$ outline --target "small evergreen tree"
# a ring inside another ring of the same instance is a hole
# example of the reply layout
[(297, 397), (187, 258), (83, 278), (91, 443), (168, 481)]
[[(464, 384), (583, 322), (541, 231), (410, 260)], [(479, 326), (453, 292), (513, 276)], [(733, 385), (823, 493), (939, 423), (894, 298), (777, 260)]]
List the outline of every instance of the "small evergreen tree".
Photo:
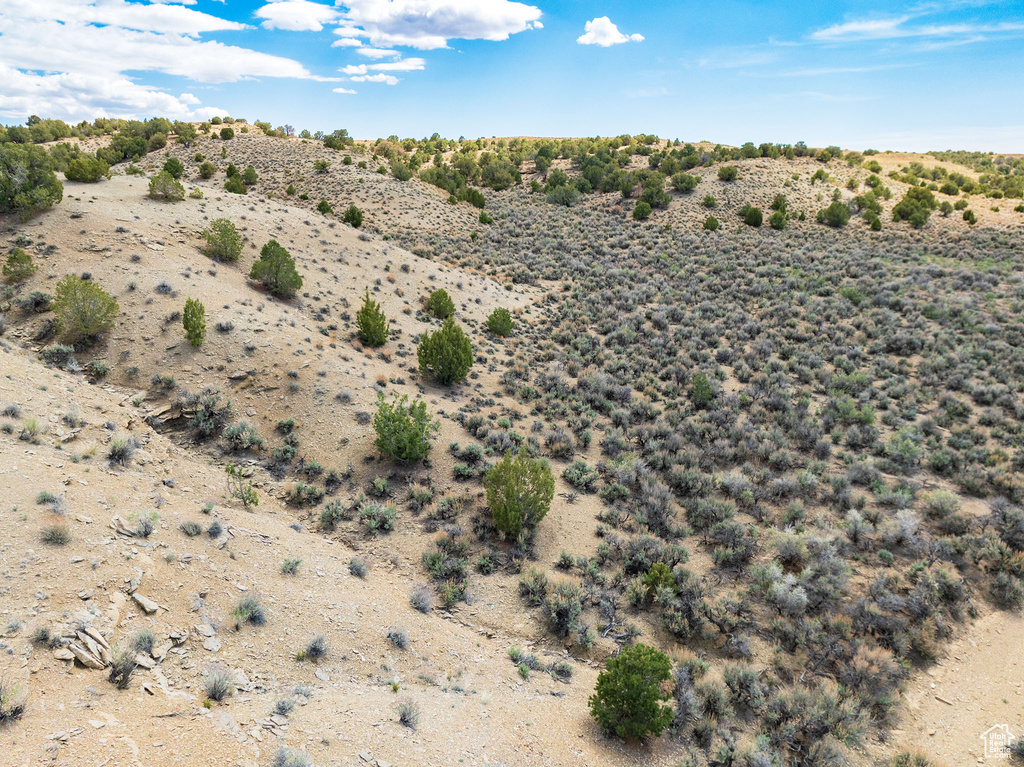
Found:
[(717, 174), (719, 180), (730, 182), (736, 180), (738, 173), (738, 169), (734, 166), (728, 166), (724, 165), (719, 167)]
[(776, 210), (769, 216), (769, 223), (772, 228), (778, 230), (784, 229), (787, 222), (787, 218), (786, 213), (782, 210)]
[(747, 205), (744, 214), (744, 223), (749, 226), (756, 227), (760, 227), (763, 222), (763, 213), (759, 208)]
[(927, 221), (931, 211), (937, 209), (937, 202), (931, 191), (924, 187), (910, 187), (902, 199), (893, 208), (893, 221), (907, 220), (914, 228), (922, 228)]
[(828, 207), (818, 212), (816, 217), (818, 222), (826, 224), (834, 228), (838, 228), (843, 226), (849, 221), (851, 214), (848, 205), (840, 201), (833, 201)]
[(713, 401), (714, 393), (706, 374), (699, 372), (693, 375), (691, 394), (691, 400), (696, 407), (701, 408), (705, 407)]
[(426, 303), (426, 309), (434, 314), (436, 318), (444, 320), (455, 315), (455, 305), (447, 292), (443, 289), (437, 289), (431, 293)]
[(632, 216), (634, 220), (645, 220), (651, 215), (652, 211), (651, 205), (643, 200), (639, 200), (636, 204)]
[(204, 305), (197, 299), (188, 298), (185, 303), (183, 315), (183, 325), (186, 336), (193, 347), (199, 347), (204, 341), (206, 332), (205, 311)]
[(361, 342), (372, 347), (378, 347), (383, 345), (387, 342), (389, 335), (389, 324), (386, 316), (379, 304), (370, 297), (369, 290), (367, 289), (362, 306), (356, 315), (357, 335)]
[(508, 453), (486, 473), (483, 480), (487, 501), (496, 528), (502, 536), (519, 537), (524, 531), (528, 534), (532, 532), (548, 512), (554, 493), (554, 479), (547, 459), (531, 459), (522, 448), (517, 454)]
[(30, 254), (26, 253), (21, 247), (15, 247), (10, 253), (2, 270), (2, 272), (6, 280), (11, 283), (19, 283), (26, 280), (34, 274), (38, 268), (34, 263)]
[(514, 327), (514, 322), (508, 309), (501, 307), (497, 307), (487, 318), (486, 325), (489, 330), (496, 335), (503, 337), (510, 335)]
[(599, 726), (606, 734), (639, 741), (649, 735), (659, 736), (672, 720), (672, 708), (661, 703), (671, 697), (663, 685), (670, 679), (671, 663), (665, 654), (649, 646), (639, 644), (623, 649), (619, 655), (608, 660), (597, 681), (594, 695), (588, 700), (591, 714)]
[(432, 377), (443, 385), (449, 385), (465, 379), (473, 361), (473, 353), (470, 341), (460, 326), (456, 325), (452, 318), (448, 318), (440, 329), (433, 333), (425, 332), (417, 348), (419, 368), (422, 375)]
[(710, 231), (715, 231), (719, 226), (719, 220), (710, 214), (705, 220), (703, 226), (704, 229)]
[(327, 215), (333, 213), (332, 205), (325, 200), (321, 200), (317, 205), (317, 211), (326, 216)]
[(199, 167), (199, 172), (202, 179), (209, 179), (216, 173), (217, 169), (213, 163), (207, 160), (208, 161), (203, 161)]
[(69, 180), (87, 183), (96, 183), (103, 177), (109, 177), (110, 173), (109, 165), (105, 161), (88, 155), (84, 155), (70, 161), (65, 172), (65, 176)]
[(237, 260), (242, 252), (243, 244), (241, 236), (232, 222), (228, 219), (220, 218), (214, 220), (202, 235), (206, 243), (204, 251), (210, 257), (222, 261), (233, 262)]
[(162, 170), (170, 174), (175, 180), (180, 180), (184, 172), (184, 166), (180, 160), (174, 157), (169, 157), (163, 165)]
[(378, 395), (378, 409), (373, 421), (373, 425), (377, 435), (376, 445), (381, 454), (389, 458), (405, 462), (414, 462), (426, 460), (431, 447), (430, 440), (440, 427), (439, 422), (430, 418), (427, 412), (426, 403), (417, 398), (409, 405), (407, 394), (388, 402), (382, 395)]
[(152, 199), (168, 201), (171, 202), (183, 200), (185, 196), (185, 192), (183, 186), (166, 171), (162, 171), (150, 180), (149, 187), (149, 195)]
[(254, 264), (250, 273), (250, 277), (263, 283), (272, 294), (285, 298), (291, 298), (303, 284), (303, 280), (296, 271), (294, 261), (286, 249), (281, 246), (276, 240), (271, 240), (261, 248), (260, 257)]
[(118, 302), (98, 285), (90, 280), (84, 280), (76, 275), (69, 275), (56, 284), (56, 294), (52, 306), (57, 326), (60, 332), (72, 345), (87, 344), (112, 327), (119, 312)]
[(363, 215), (361, 210), (353, 204), (346, 210), (343, 216), (343, 222), (350, 225), (355, 228), (359, 228), (363, 221)]
[(252, 165), (246, 167), (244, 171), (241, 175), (242, 181), (246, 186), (252, 186), (256, 184), (258, 180), (258, 176), (256, 171)]
[(680, 172), (673, 175), (670, 180), (673, 186), (677, 191), (687, 193), (693, 191), (697, 186), (699, 182), (699, 177), (684, 172)]
[(0, 213), (17, 213), (23, 221), (62, 200), (63, 187), (53, 170), (53, 160), (44, 147), (11, 143), (0, 143)]
[(247, 194), (248, 188), (244, 183), (240, 175), (236, 173), (229, 176), (223, 188), (230, 193), (235, 194)]

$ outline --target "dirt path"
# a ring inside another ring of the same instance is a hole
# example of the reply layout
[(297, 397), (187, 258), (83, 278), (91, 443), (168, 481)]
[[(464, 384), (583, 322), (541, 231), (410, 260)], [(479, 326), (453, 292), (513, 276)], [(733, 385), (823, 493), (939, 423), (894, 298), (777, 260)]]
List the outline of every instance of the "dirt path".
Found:
[(994, 726), (1006, 724), (1015, 738), (1024, 735), (1024, 615), (995, 612), (984, 616), (949, 647), (944, 660), (927, 671), (912, 678), (905, 693), (904, 714), (898, 730), (892, 730), (891, 747), (885, 753), (921, 751), (938, 764), (954, 766), (976, 763), (993, 764), (1007, 763), (1005, 757), (985, 757), (984, 733)]

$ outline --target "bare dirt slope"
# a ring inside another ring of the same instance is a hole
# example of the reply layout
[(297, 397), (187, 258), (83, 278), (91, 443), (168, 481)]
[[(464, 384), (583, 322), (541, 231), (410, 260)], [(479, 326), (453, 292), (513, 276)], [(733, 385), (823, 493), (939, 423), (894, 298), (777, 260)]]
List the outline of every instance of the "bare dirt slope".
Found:
[(996, 612), (984, 616), (946, 648), (945, 657), (937, 664), (912, 680), (904, 694), (905, 707), (899, 729), (892, 732), (893, 745), (899, 750), (926, 753), (939, 764), (956, 765), (979, 763), (997, 764), (1005, 762), (1005, 758), (993, 757), (985, 759), (984, 733), (999, 725), (1008, 725), (1014, 736), (1024, 734), (1024, 619), (1018, 614)]

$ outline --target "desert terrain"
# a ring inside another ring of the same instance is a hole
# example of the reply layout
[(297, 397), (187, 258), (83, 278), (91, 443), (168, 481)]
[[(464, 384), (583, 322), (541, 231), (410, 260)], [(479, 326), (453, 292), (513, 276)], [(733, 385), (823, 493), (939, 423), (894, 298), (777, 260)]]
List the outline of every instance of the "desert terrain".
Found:
[[(980, 183), (979, 171), (926, 155), (881, 153), (852, 162), (783, 156), (711, 161), (686, 171), (699, 179), (693, 192), (669, 191), (648, 219), (634, 217), (637, 194), (586, 192), (567, 205), (550, 201), (552, 173), (579, 178), (579, 163), (561, 154), (538, 173), (528, 140), (521, 184), (483, 189), (483, 210), (415, 177), (402, 182), (387, 168), (416, 150), (375, 156), (375, 141), (331, 150), (315, 139), (267, 136), (255, 130), (224, 141), (202, 134), (190, 147), (171, 142), (94, 184), (63, 180), (63, 201), (25, 221), (4, 217), (3, 256), (21, 247), (39, 269), (4, 293), (0, 362), (0, 531), (0, 680), (24, 699), (24, 712), (0, 727), (5, 762), (14, 765), (271, 765), (304, 754), (316, 765), (892, 765), (898, 754), (920, 754), (922, 766), (985, 763), (982, 733), (999, 723), (1024, 736), (1024, 625), (1020, 612), (1024, 435), (1023, 218), (1016, 199), (965, 193), (976, 223), (935, 209), (920, 229), (893, 219), (893, 209), (917, 182), (904, 174), (912, 162)], [(667, 700), (677, 714), (663, 735), (640, 742), (603, 735), (587, 706), (605, 662), (638, 641), (662, 649), (679, 670)], [(549, 460), (556, 486), (549, 512), (525, 540), (497, 536), (481, 481), (488, 467), (521, 445)], [(114, 327), (69, 359), (45, 353), (61, 340), (48, 312), (24, 301), (37, 291), (51, 296), (66, 275), (84, 275), (118, 300)], [(379, 454), (373, 422), (379, 398), (420, 397), (440, 424), (427, 462), (400, 463)], [(420, 373), (416, 348), (424, 333), (443, 327), (424, 302), (443, 288), (474, 348), (467, 379), (446, 387)], [(303, 283), (294, 298), (276, 298), (248, 274), (269, 239), (288, 250)], [(202, 234), (216, 218), (234, 222), (244, 246), (236, 264), (206, 256)], [(359, 341), (355, 317), (368, 294), (390, 319), (388, 342), (377, 349)], [(149, 181), (172, 156), (183, 163), (183, 201), (151, 200)], [(869, 159), (880, 163), (879, 232), (860, 216)], [(187, 298), (205, 305), (206, 337), (196, 348), (183, 335), (181, 311)], [(207, 393), (224, 422), (211, 436), (196, 432), (194, 394)], [(552, 616), (553, 593), (564, 583), (580, 608), (568, 623)], [(228, 163), (257, 174), (246, 195), (224, 190)], [(137, 666), (122, 690), (110, 680), (112, 663), (128, 649)], [(858, 214), (838, 228), (815, 219), (834, 200)], [(222, 427), (249, 423), (263, 444), (233, 444)], [(516, 327), (507, 338), (487, 330), (489, 316), (508, 308)], [(255, 506), (232, 493), (228, 466), (257, 494)], [(199, 177), (197, 152), (219, 166), (212, 179)], [(384, 506), (395, 515), (382, 529), (365, 513)], [(764, 210), (764, 226), (747, 225), (744, 205)], [(668, 582), (647, 586), (654, 564), (667, 565)], [(706, 403), (693, 394), (696, 372), (712, 390)], [(634, 154), (622, 170), (649, 169), (648, 155)], [(550, 587), (534, 600), (529, 589), (542, 571)], [(364, 214), (359, 228), (341, 219), (353, 204)], [(768, 226), (781, 194), (785, 227)], [(430, 553), (443, 552), (444, 578), (431, 569)], [(734, 182), (718, 178), (724, 164), (739, 168)], [(212, 700), (211, 679), (228, 691)]]

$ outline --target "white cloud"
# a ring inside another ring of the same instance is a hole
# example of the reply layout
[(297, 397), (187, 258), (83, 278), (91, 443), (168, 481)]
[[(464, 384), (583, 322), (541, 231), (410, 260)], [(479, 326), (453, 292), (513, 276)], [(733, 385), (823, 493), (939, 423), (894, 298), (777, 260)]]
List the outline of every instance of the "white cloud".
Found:
[(916, 17), (909, 15), (896, 17), (849, 21), (815, 31), (810, 35), (810, 39), (821, 42), (850, 42), (907, 38), (922, 38), (961, 39), (965, 42), (978, 42), (986, 39), (986, 35), (1015, 35), (1024, 31), (1024, 23), (1008, 22), (989, 24), (960, 23), (956, 24), (925, 24), (911, 25), (906, 23)]
[(346, 75), (353, 76), (365, 75), (371, 71), (382, 71), (405, 72), (423, 70), (425, 66), (425, 60), (421, 58), (413, 58), (401, 59), (397, 61), (372, 64), (347, 65), (338, 71)]
[(391, 49), (384, 49), (369, 47), (361, 47), (356, 50), (356, 54), (369, 58), (382, 58), (399, 56), (400, 55), (398, 51)]
[(349, 37), (342, 37), (332, 43), (332, 47), (359, 47), (363, 45), (362, 41), (358, 39)]
[(255, 12), (255, 16), (264, 20), (260, 25), (267, 29), (277, 29), (291, 31), (322, 31), (324, 23), (334, 22), (338, 17), (338, 12), (332, 7), (304, 0), (273, 0)]
[(344, 26), (335, 33), (349, 37), (367, 38), (374, 47), (406, 46), (426, 50), (448, 47), (448, 39), (484, 40), (497, 41), (507, 40), (510, 35), (535, 27), (542, 14), (539, 8), (510, 0), (336, 0), (336, 5), (346, 10), (342, 11)]
[(0, 62), (0, 80), (5, 84), (0, 93), (0, 114), (21, 118), (31, 113), (74, 120), (104, 116), (125, 118), (158, 115), (176, 119), (200, 120), (226, 112), (217, 107), (192, 108), (199, 102), (196, 98), (175, 97), (150, 86), (144, 86), (123, 77), (96, 76), (89, 74), (63, 73), (43, 75), (21, 72)]
[(368, 65), (368, 69), (379, 71), (400, 71), (405, 72), (423, 70), (425, 65), (425, 60), (422, 58), (407, 58), (392, 62), (386, 62)]
[(339, 94), (356, 94), (357, 91), (340, 87), (333, 89), (333, 92)]
[(392, 75), (380, 74), (376, 74), (372, 75), (351, 76), (350, 80), (354, 82), (365, 82), (384, 83), (388, 85), (397, 85), (400, 79)]
[(281, 77), (321, 80), (295, 60), (217, 42), (198, 39), (201, 32), (242, 29), (248, 27), (176, 5), (139, 3), (120, 0), (4, 0), (0, 7), (0, 99), (0, 115), (22, 119), (30, 113), (75, 120), (104, 116), (163, 115), (184, 117), (218, 113), (212, 108), (198, 108), (199, 100), (193, 94), (177, 97), (129, 78), (125, 72), (158, 72), (210, 83), (229, 82), (258, 77)]
[(163, 4), (147, 4), (117, 0), (4, 0), (0, 13), (3, 18), (18, 19), (28, 23), (48, 21), (58, 19), (67, 24), (91, 24), (116, 26), (121, 28), (159, 33), (188, 35), (194, 37), (204, 32), (247, 29), (247, 25), (227, 20), (177, 5)]
[(585, 45), (597, 45), (603, 47), (629, 42), (640, 42), (644, 40), (643, 36), (639, 34), (624, 35), (617, 27), (608, 16), (596, 18), (585, 23), (585, 33), (577, 39), (577, 43)]
[(816, 31), (810, 35), (812, 40), (830, 41), (856, 39), (877, 39), (898, 36), (900, 26), (912, 17), (902, 16), (893, 18), (856, 21), (847, 22)]

